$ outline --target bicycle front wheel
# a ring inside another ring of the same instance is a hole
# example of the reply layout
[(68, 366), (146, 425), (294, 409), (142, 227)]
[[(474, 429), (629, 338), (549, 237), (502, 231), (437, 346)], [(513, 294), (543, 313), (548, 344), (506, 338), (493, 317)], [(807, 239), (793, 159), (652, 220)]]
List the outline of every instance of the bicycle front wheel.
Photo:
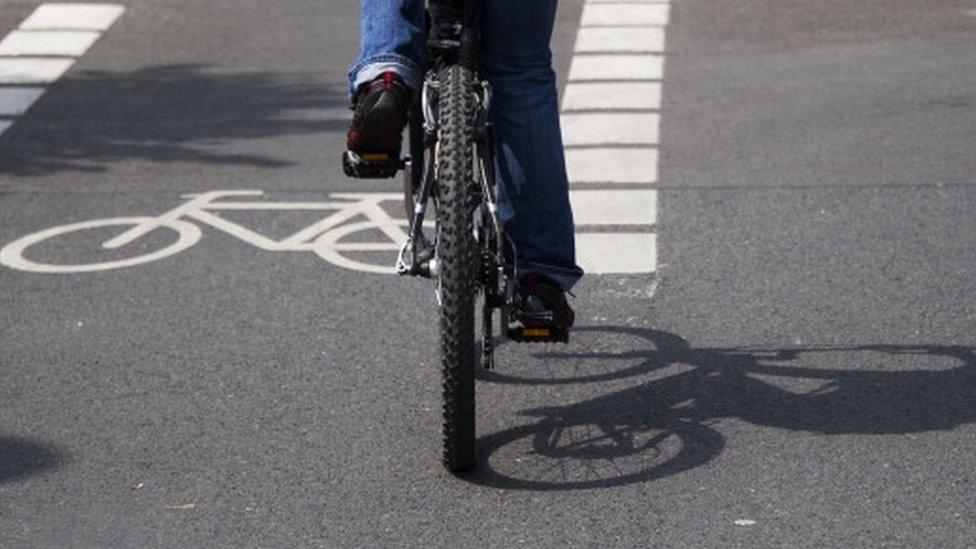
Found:
[(437, 256), (439, 263), (440, 325), (443, 402), (443, 462), (452, 473), (461, 474), (475, 465), (475, 315), (477, 255), (473, 221), (476, 199), (473, 163), (473, 122), (477, 105), (473, 89), (473, 76), (470, 70), (460, 66), (452, 66), (440, 71), (438, 175), (436, 194), (436, 203), (439, 232), (437, 240)]

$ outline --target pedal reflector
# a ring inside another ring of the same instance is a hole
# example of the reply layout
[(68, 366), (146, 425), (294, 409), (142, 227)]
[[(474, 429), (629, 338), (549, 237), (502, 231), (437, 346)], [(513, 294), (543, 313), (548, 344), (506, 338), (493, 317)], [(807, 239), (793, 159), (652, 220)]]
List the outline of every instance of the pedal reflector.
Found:
[(370, 162), (384, 162), (389, 161), (391, 155), (384, 153), (367, 153), (359, 156), (362, 160)]
[(549, 328), (545, 327), (528, 327), (517, 326), (508, 328), (508, 335), (509, 339), (516, 342), (529, 343), (568, 343), (569, 337), (569, 331), (558, 327)]

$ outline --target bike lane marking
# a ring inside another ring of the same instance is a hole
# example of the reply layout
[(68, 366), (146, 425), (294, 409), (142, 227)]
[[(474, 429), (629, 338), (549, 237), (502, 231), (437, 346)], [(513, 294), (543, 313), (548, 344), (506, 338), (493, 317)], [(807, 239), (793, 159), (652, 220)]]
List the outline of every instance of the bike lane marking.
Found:
[(656, 190), (628, 191), (609, 190), (615, 185), (654, 185), (658, 179), (658, 149), (664, 57), (665, 33), (670, 14), (670, 2), (658, 0), (587, 0), (584, 6), (567, 85), (562, 98), (561, 114), (567, 166), (571, 185), (600, 185), (599, 190), (573, 191), (571, 195), (577, 227), (577, 260), (583, 268), (593, 274), (654, 273), (657, 268), (656, 236), (657, 204)]
[(0, 136), (43, 95), (45, 88), (36, 85), (50, 85), (61, 78), (73, 65), (125, 11), (125, 6), (113, 4), (47, 3), (41, 5), (14, 30), (0, 41), (0, 118)]

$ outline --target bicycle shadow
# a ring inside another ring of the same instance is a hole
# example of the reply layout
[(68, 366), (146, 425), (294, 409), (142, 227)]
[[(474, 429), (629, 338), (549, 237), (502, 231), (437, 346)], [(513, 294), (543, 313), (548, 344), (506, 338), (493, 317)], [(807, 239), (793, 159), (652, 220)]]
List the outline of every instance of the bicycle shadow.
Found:
[(242, 153), (239, 146), (226, 147), (227, 142), (290, 135), (314, 135), (344, 131), (347, 121), (322, 117), (322, 110), (344, 108), (348, 101), (345, 87), (331, 86), (314, 75), (265, 72), (225, 72), (200, 64), (172, 64), (146, 67), (131, 71), (88, 71), (72, 73), (46, 92), (4, 136), (0, 172), (20, 176), (39, 176), (61, 171), (102, 172), (111, 164), (135, 159), (163, 163), (186, 162), (198, 164), (239, 165), (273, 169), (292, 163), (261, 152)]
[(0, 485), (22, 479), (29, 476), (60, 467), (67, 459), (66, 454), (55, 447), (30, 439), (20, 437), (0, 436)]
[[(539, 419), (536, 423), (487, 435), (478, 440), (480, 468), (470, 476), (470, 482), (499, 488), (533, 490), (567, 490), (620, 486), (674, 475), (705, 464), (719, 456), (725, 447), (725, 437), (711, 426), (729, 417), (763, 426), (828, 435), (851, 434), (890, 435), (945, 430), (976, 421), (976, 348), (957, 345), (869, 345), (780, 348), (695, 348), (677, 335), (659, 331), (613, 326), (579, 328), (578, 333), (626, 334), (646, 340), (648, 349), (621, 353), (598, 350), (545, 352), (534, 358), (557, 361), (637, 359), (641, 362), (623, 369), (628, 375), (655, 374), (657, 378), (638, 386), (569, 405), (523, 410), (520, 415)], [(874, 365), (871, 370), (845, 368), (839, 360), (849, 359), (860, 365), (866, 356)], [(557, 379), (560, 384), (599, 381), (590, 376)], [(499, 376), (485, 381), (520, 383), (520, 378)], [(828, 363), (828, 367), (799, 365), (805, 361)], [(930, 362), (951, 363), (951, 367), (931, 368)], [(538, 377), (526, 379), (529, 384), (541, 383)], [(905, 362), (908, 369), (891, 370)]]

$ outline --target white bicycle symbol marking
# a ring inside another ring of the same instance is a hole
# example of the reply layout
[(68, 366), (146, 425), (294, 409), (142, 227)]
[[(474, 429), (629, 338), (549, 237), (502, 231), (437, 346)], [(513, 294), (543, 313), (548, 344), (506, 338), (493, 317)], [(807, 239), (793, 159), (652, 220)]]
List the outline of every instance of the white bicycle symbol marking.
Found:
[[(202, 238), (202, 230), (188, 219), (217, 229), (266, 251), (311, 251), (330, 263), (348, 269), (389, 275), (394, 272), (392, 258), (387, 265), (371, 264), (349, 257), (350, 253), (398, 251), (407, 239), (408, 221), (392, 218), (380, 204), (389, 201), (403, 202), (403, 195), (399, 193), (330, 193), (328, 202), (299, 202), (215, 201), (227, 197), (261, 197), (265, 192), (257, 190), (217, 191), (182, 196), (187, 202), (157, 217), (123, 217), (100, 219), (58, 226), (25, 236), (0, 249), (0, 264), (19, 270), (38, 273), (83, 273), (132, 267), (169, 257), (190, 248)], [(141, 255), (118, 260), (70, 265), (43, 263), (27, 259), (24, 252), (32, 246), (49, 239), (73, 232), (113, 226), (132, 226), (128, 230), (102, 243), (103, 248), (111, 250), (121, 248), (154, 231), (164, 228), (177, 232), (176, 241), (161, 249)], [(332, 211), (326, 217), (281, 240), (275, 240), (217, 215), (218, 211)], [(342, 242), (346, 238), (358, 232), (380, 230), (388, 241), (382, 242)], [(365, 221), (350, 222), (358, 217), (366, 217)]]

